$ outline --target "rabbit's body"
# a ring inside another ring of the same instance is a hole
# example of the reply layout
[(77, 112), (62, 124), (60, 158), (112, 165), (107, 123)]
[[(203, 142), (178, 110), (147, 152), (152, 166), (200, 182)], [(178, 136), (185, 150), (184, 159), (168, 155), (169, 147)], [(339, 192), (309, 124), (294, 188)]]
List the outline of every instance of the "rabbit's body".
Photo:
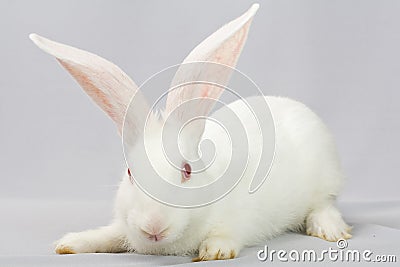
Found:
[[(126, 234), (127, 248), (145, 254), (161, 254), (184, 255), (197, 251), (202, 242), (213, 236), (228, 238), (231, 242), (222, 242), (228, 244), (233, 243), (235, 254), (244, 246), (255, 245), (286, 231), (304, 229), (307, 216), (313, 211), (327, 208), (335, 212), (332, 203), (336, 196), (343, 181), (333, 139), (322, 121), (308, 108), (303, 104), (287, 98), (275, 97), (264, 97), (269, 105), (274, 119), (276, 138), (276, 146), (275, 157), (270, 173), (266, 181), (255, 194), (249, 194), (248, 189), (252, 176), (246, 174), (256, 167), (255, 161), (250, 161), (247, 171), (238, 186), (224, 198), (212, 205), (195, 210), (181, 210), (177, 211), (191, 214), (187, 225), (181, 231), (178, 238), (171, 243), (142, 241), (135, 236), (131, 237), (133, 231), (132, 227), (126, 219), (131, 211), (135, 209), (133, 202), (142, 198), (147, 198), (151, 202), (156, 202), (145, 195), (140, 191), (131, 192), (133, 186), (126, 175), (122, 181), (116, 203), (117, 214), (116, 221), (122, 232)], [(247, 110), (244, 101), (238, 100), (222, 108), (215, 113), (220, 113), (227, 109), (234, 110), (241, 120), (248, 121), (245, 125), (248, 135), (248, 140), (257, 140), (257, 124), (253, 123), (252, 114)], [(334, 228), (332, 232), (320, 233), (316, 232), (315, 235), (325, 235), (325, 239), (335, 240), (348, 231), (347, 225), (339, 217), (334, 221), (330, 221), (329, 225)], [(215, 125), (210, 123), (205, 126), (204, 138), (212, 139), (214, 144), (225, 144)], [(145, 205), (145, 209), (136, 212), (142, 216), (152, 213), (153, 204)], [(252, 148), (256, 148), (258, 144), (250, 143), (249, 155), (251, 159), (254, 153)], [(211, 178), (218, 174), (210, 173)], [(312, 221), (308, 226), (311, 232)]]
[[(241, 118), (248, 133), (250, 161), (242, 180), (237, 188), (213, 208), (221, 221), (226, 221), (225, 226), (231, 222), (234, 233), (246, 245), (254, 244), (288, 230), (295, 230), (303, 228), (305, 218), (310, 211), (318, 206), (330, 203), (337, 195), (343, 180), (333, 139), (322, 121), (305, 105), (296, 101), (286, 98), (269, 96), (265, 98), (269, 105), (275, 125), (275, 155), (271, 170), (265, 182), (255, 194), (249, 194), (248, 189), (253, 175), (247, 175), (257, 168), (258, 163), (253, 158), (253, 150), (261, 145), (257, 143), (257, 126), (251, 114), (244, 105), (243, 101), (236, 101), (222, 109), (229, 108), (237, 111), (237, 115)], [(213, 130), (206, 127), (205, 135), (209, 137), (214, 136), (218, 138), (221, 135), (207, 134)], [(214, 144), (219, 144), (220, 140), (214, 140)], [(260, 162), (260, 164), (270, 164), (267, 162)]]
[[(106, 60), (88, 52), (52, 41), (34, 34), (29, 37), (41, 48), (55, 57), (78, 82), (87, 93), (109, 116), (115, 123), (120, 133), (124, 132), (124, 152), (127, 157), (128, 171), (120, 184), (116, 200), (114, 221), (108, 226), (77, 233), (67, 234), (57, 242), (56, 252), (61, 254), (70, 253), (114, 252), (133, 251), (146, 254), (185, 255), (198, 252), (198, 260), (226, 259), (235, 257), (243, 247), (257, 244), (286, 231), (306, 229), (307, 234), (331, 241), (351, 237), (349, 228), (333, 204), (343, 180), (333, 140), (327, 129), (318, 117), (303, 104), (286, 98), (257, 96), (245, 99), (255, 107), (268, 103), (270, 110), (257, 114), (263, 123), (258, 124), (244, 101), (238, 100), (219, 109), (211, 115), (212, 120), (205, 120), (228, 83), (247, 37), (251, 22), (258, 8), (258, 4), (254, 4), (245, 14), (227, 24), (206, 39), (189, 54), (176, 72), (167, 95), (165, 111), (158, 115), (152, 111), (144, 96), (132, 80), (117, 66)], [(214, 203), (193, 209), (179, 208), (174, 205), (166, 205), (149, 196), (138, 186), (148, 182), (157, 181), (146, 189), (154, 190), (170, 200), (184, 201), (181, 207), (194, 200), (218, 196), (218, 188), (211, 185), (234, 182), (241, 177), (241, 181), (226, 195)], [(259, 166), (270, 168), (270, 160), (259, 161), (261, 153), (270, 153), (273, 163), (266, 181), (253, 194), (248, 193), (255, 171)], [(211, 140), (215, 145), (215, 160), (208, 166), (202, 156), (207, 155), (209, 150), (202, 151), (202, 141)], [(224, 121), (231, 131), (232, 139), (228, 138), (215, 121)], [(264, 126), (269, 129), (264, 136), (272, 138), (273, 145), (259, 136)], [(209, 185), (213, 188), (201, 194), (190, 193)], [(171, 189), (180, 188), (180, 193), (170, 193), (164, 185)], [(230, 109), (239, 120), (229, 120)], [(170, 148), (176, 149), (174, 153), (169, 153)]]

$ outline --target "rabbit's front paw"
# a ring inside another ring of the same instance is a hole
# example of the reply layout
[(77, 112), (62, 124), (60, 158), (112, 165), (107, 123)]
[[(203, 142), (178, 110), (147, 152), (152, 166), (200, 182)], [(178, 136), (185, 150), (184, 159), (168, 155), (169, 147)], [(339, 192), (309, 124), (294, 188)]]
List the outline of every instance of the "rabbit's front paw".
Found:
[(240, 249), (237, 243), (233, 240), (228, 238), (220, 237), (211, 237), (202, 242), (199, 249), (199, 256), (192, 261), (200, 261), (217, 260), (234, 259), (238, 254)]
[(57, 240), (56, 245), (55, 252), (58, 254), (71, 254), (82, 253), (86, 253), (95, 252), (90, 250), (90, 244), (85, 240), (86, 239), (81, 237), (80, 233), (68, 233), (58, 241)]
[(340, 239), (348, 239), (352, 237), (351, 232), (352, 227), (346, 224), (342, 218), (339, 212), (335, 207), (331, 206), (327, 206), (327, 207), (313, 211), (308, 215), (306, 222), (306, 232), (308, 235), (318, 237), (325, 240), (333, 242), (337, 241)]

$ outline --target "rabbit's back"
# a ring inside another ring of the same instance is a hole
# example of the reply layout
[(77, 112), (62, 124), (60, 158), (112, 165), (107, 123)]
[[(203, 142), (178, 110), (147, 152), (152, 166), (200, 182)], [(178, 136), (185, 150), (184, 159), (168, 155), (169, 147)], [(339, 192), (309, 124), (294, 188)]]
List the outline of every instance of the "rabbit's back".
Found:
[[(233, 110), (240, 119), (247, 133), (247, 140), (243, 140), (243, 144), (248, 142), (248, 155), (239, 149), (238, 153), (243, 152), (243, 160), (249, 159), (242, 179), (238, 186), (221, 201), (214, 205), (215, 222), (222, 221), (228, 224), (232, 224), (243, 241), (249, 245), (255, 244), (262, 239), (272, 237), (284, 231), (297, 229), (303, 225), (305, 217), (315, 207), (324, 203), (337, 194), (343, 179), (333, 139), (327, 128), (318, 116), (302, 103), (286, 98), (268, 96), (264, 97), (249, 97), (249, 103), (262, 103), (266, 99), (271, 111), (275, 132), (275, 147), (273, 163), (268, 176), (264, 183), (255, 194), (249, 194), (248, 190), (250, 183), (259, 164), (265, 164), (269, 166), (270, 162), (258, 162), (260, 151), (264, 149), (271, 149), (270, 145), (263, 147), (259, 137), (259, 126), (254, 118), (254, 114), (248, 109), (243, 101), (236, 101), (216, 111), (211, 117), (221, 117), (228, 112), (227, 108)], [(211, 139), (215, 143), (217, 153), (224, 153), (229, 142), (225, 141), (221, 131), (215, 123), (207, 123), (204, 138)], [(219, 164), (226, 166), (233, 156), (224, 154)], [(219, 168), (210, 168), (210, 172), (216, 171), (214, 175), (218, 177), (227, 168), (221, 167)], [(242, 170), (236, 170), (239, 175)], [(235, 163), (231, 165), (242, 165)]]

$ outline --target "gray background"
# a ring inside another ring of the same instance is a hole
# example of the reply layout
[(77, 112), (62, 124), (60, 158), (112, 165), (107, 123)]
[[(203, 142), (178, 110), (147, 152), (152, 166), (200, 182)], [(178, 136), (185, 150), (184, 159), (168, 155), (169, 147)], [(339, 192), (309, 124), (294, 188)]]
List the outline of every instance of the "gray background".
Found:
[[(41, 51), (28, 39), (28, 34), (32, 32), (99, 54), (117, 64), (139, 84), (159, 70), (182, 61), (191, 49), (220, 26), (244, 12), (255, 1), (133, 1), (2, 1), (0, 21), (2, 38), (0, 53), (1, 60), (0, 97), (1, 196), (14, 197), (31, 197), (103, 199), (112, 197), (114, 188), (108, 187), (117, 184), (124, 166), (120, 139), (113, 124), (88, 98), (76, 83), (54, 59)], [(286, 96), (303, 102), (312, 108), (324, 119), (335, 135), (345, 170), (349, 179), (342, 196), (345, 200), (374, 199), (399, 199), (398, 182), (400, 140), (398, 93), (400, 82), (400, 1), (263, 1), (253, 22), (248, 41), (237, 68), (250, 76), (267, 94)], [(159, 95), (160, 91), (145, 93)]]
[[(53, 231), (54, 235), (69, 231), (106, 223), (111, 217), (112, 201), (121, 175), (125, 170), (120, 139), (112, 122), (89, 99), (65, 70), (60, 67), (54, 59), (41, 51), (28, 39), (28, 34), (34, 32), (49, 38), (93, 52), (110, 60), (120, 66), (138, 85), (151, 75), (166, 67), (181, 62), (194, 46), (225, 23), (243, 13), (254, 1), (49, 1), (11, 1), (0, 0), (0, 35), (0, 197), (3, 222), (14, 226), (13, 219), (23, 223), (23, 228), (42, 223), (50, 225), (63, 224), (69, 226)], [(346, 202), (399, 200), (399, 117), (400, 107), (398, 103), (400, 80), (400, 1), (341, 0), (337, 1), (281, 1), (260, 1), (261, 6), (253, 22), (247, 43), (238, 64), (238, 69), (250, 76), (266, 94), (286, 96), (304, 102), (320, 115), (331, 129), (336, 139), (348, 181), (339, 200)], [(50, 215), (40, 207), (58, 202), (70, 215), (57, 214), (55, 207)], [(77, 211), (82, 203), (96, 212)], [(3, 251), (17, 253), (16, 249), (2, 245)], [(2, 227), (3, 235), (12, 237), (12, 232)], [(10, 208), (14, 202), (21, 209)], [(161, 92), (144, 92), (157, 95)], [(50, 235), (49, 240), (59, 237)]]

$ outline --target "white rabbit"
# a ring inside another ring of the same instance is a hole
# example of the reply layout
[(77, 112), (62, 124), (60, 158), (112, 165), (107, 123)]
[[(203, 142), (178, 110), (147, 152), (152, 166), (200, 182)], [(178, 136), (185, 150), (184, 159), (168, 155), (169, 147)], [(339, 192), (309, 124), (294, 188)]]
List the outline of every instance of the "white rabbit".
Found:
[[(136, 93), (135, 112), (128, 112), (124, 130), (129, 129), (131, 144), (128, 157), (133, 160), (134, 168), (128, 169), (130, 173), (123, 176), (116, 199), (114, 221), (108, 226), (77, 233), (68, 233), (56, 243), (56, 252), (60, 254), (73, 253), (114, 252), (134, 251), (145, 254), (176, 255), (191, 255), (198, 253), (196, 260), (228, 259), (236, 257), (244, 246), (251, 246), (289, 230), (305, 230), (307, 234), (331, 241), (350, 237), (351, 228), (343, 220), (334, 203), (343, 181), (343, 177), (332, 137), (320, 119), (303, 104), (286, 98), (255, 96), (247, 101), (267, 101), (274, 119), (275, 129), (275, 157), (267, 180), (254, 194), (248, 194), (248, 187), (252, 178), (247, 171), (238, 186), (225, 197), (208, 206), (191, 209), (173, 207), (156, 201), (141, 190), (132, 177), (145, 176), (151, 173), (144, 161), (146, 155), (135, 145), (143, 140), (143, 117), (138, 113), (148, 113), (150, 108), (136, 86), (124, 72), (111, 63), (93, 54), (48, 40), (35, 34), (29, 36), (37, 46), (56, 57), (88, 94), (113, 120), (122, 134), (124, 117), (132, 96)], [(228, 158), (224, 155), (225, 143), (214, 124), (195, 124), (180, 146), (189, 155), (197, 155), (199, 142), (206, 137), (217, 144), (216, 168), (210, 168), (201, 173), (191, 173), (184, 158), (179, 158), (184, 164), (182, 171), (171, 168), (163, 158), (159, 136), (163, 127), (175, 127), (173, 122), (163, 125), (165, 119), (174, 109), (187, 100), (205, 97), (218, 98), (223, 90), (200, 84), (195, 91), (179, 89), (170, 92), (167, 98), (166, 109), (159, 114), (152, 114), (149, 119), (149, 130), (145, 135), (152, 140), (150, 147), (157, 170), (161, 176), (176, 184), (195, 185), (208, 183), (215, 179)], [(213, 62), (234, 68), (244, 45), (252, 19), (259, 6), (255, 3), (246, 13), (224, 26), (201, 43), (189, 55), (183, 63), (198, 61)], [(260, 144), (256, 143), (257, 126), (242, 101), (238, 100), (214, 112), (215, 116), (230, 108), (243, 121), (248, 134), (250, 162), (249, 169), (256, 168), (255, 154)], [(175, 120), (187, 120), (187, 113), (206, 117), (214, 106), (206, 102), (179, 110)], [(218, 74), (224, 83), (228, 83), (230, 72)], [(194, 69), (189, 75), (195, 76), (207, 70)], [(182, 73), (177, 73), (176, 80), (183, 79)]]

